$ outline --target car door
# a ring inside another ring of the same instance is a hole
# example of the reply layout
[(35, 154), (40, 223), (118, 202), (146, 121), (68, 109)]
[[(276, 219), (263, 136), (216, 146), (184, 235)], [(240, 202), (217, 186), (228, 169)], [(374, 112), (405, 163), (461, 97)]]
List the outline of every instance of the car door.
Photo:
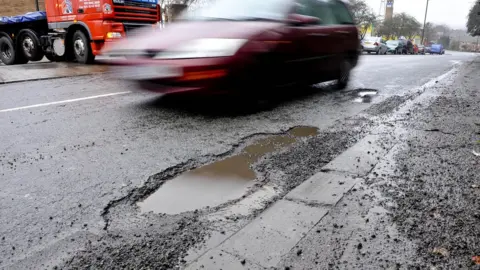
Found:
[(328, 2), (329, 4), (330, 11), (333, 16), (331, 19), (329, 28), (331, 29), (331, 34), (330, 39), (332, 43), (337, 45), (331, 49), (334, 54), (334, 58), (333, 56), (328, 64), (330, 68), (329, 72), (336, 78), (338, 71), (343, 60), (350, 57), (352, 55), (357, 53), (359, 41), (357, 27), (352, 16), (344, 3), (338, 0), (324, 0), (324, 2)]
[(329, 64), (334, 63), (333, 59), (335, 56), (335, 45), (333, 41), (333, 16), (330, 10), (328, 1), (318, 0), (298, 0), (298, 4), (304, 8), (296, 12), (301, 15), (317, 17), (320, 20), (318, 24), (302, 26), (300, 31), (302, 31), (304, 35), (304, 43), (303, 47), (305, 51), (302, 61), (303, 65), (302, 69), (305, 71), (304, 78), (311, 83), (317, 83), (323, 81), (330, 76), (329, 72), (331, 68)]

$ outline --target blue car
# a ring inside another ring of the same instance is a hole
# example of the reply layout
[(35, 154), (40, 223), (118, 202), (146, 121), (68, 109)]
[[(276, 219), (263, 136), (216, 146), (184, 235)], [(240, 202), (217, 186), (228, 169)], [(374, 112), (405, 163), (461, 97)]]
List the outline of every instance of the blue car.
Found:
[(443, 45), (439, 44), (432, 44), (430, 48), (430, 54), (438, 54), (443, 55), (445, 52)]

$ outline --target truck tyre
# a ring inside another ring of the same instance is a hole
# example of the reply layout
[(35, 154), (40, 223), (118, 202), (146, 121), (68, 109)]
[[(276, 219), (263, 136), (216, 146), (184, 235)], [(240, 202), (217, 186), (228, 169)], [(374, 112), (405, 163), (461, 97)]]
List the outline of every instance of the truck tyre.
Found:
[(73, 53), (77, 62), (84, 64), (89, 64), (93, 63), (95, 56), (93, 55), (89, 40), (85, 34), (81, 30), (77, 30), (73, 35), (73, 43), (72, 41), (73, 49)]
[(1, 37), (0, 40), (0, 60), (6, 65), (11, 65), (15, 64), (15, 52), (14, 45), (11, 39), (7, 37)]
[(18, 48), (16, 48), (20, 51), (24, 53), (25, 58), (31, 61), (39, 61), (43, 59), (44, 55), (44, 53), (41, 47), (39, 39), (36, 33), (29, 29), (27, 29), (21, 32), (19, 39), (18, 37)]

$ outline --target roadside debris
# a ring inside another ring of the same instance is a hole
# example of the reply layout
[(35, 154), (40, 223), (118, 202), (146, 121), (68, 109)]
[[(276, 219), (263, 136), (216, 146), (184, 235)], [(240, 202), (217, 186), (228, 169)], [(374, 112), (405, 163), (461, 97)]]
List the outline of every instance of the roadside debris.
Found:
[(440, 255), (444, 257), (448, 257), (449, 255), (449, 251), (447, 249), (440, 247), (436, 247), (435, 249), (434, 247), (433, 254)]

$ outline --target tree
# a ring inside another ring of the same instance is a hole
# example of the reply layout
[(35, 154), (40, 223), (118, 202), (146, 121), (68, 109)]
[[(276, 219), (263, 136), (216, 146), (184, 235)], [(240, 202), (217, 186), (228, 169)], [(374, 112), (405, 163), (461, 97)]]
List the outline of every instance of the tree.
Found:
[(378, 35), (383, 36), (384, 36), (388, 39), (390, 39), (394, 37), (395, 36), (396, 28), (397, 28), (396, 23), (393, 19), (388, 19), (383, 22), (377, 29), (377, 31)]
[(450, 46), (450, 41), (451, 41), (449, 36), (441, 36), (438, 41), (438, 43), (442, 44), (444, 47), (445, 48), (449, 48)]
[(410, 39), (417, 35), (420, 31), (420, 23), (413, 17), (405, 13), (399, 13), (401, 14), (396, 14), (390, 19), (385, 20), (379, 28), (378, 33), (383, 36), (385, 36), (389, 39), (396, 37), (404, 36)]
[(467, 27), (467, 31), (470, 35), (475, 36), (480, 36), (480, 1), (476, 1), (476, 2), (472, 7), (468, 15)]
[(449, 49), (452, 50), (459, 51), (460, 49), (460, 41), (452, 41), (450, 44)]
[(436, 26), (432, 23), (428, 22), (425, 24), (424, 39), (424, 43), (425, 41), (429, 42), (435, 39), (436, 35), (434, 31), (434, 30)]
[(362, 39), (364, 38), (370, 26), (374, 25), (377, 21), (377, 17), (370, 7), (368, 6), (364, 0), (349, 0), (349, 2), (351, 9), (352, 14), (357, 25), (359, 26), (360, 30), (360, 35)]

